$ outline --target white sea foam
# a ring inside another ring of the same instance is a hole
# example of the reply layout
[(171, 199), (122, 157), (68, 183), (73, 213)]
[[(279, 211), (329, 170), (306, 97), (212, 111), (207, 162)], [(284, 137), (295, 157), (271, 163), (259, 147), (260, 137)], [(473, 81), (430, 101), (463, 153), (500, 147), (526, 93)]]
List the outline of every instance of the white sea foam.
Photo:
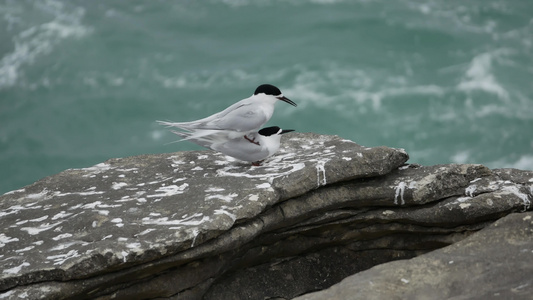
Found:
[[(261, 75), (257, 73), (247, 71), (243, 69), (233, 69), (215, 70), (217, 69), (207, 71), (203, 70), (179, 76), (167, 76), (156, 73), (154, 77), (164, 88), (173, 89), (185, 88), (202, 89), (208, 89), (215, 85), (233, 85), (238, 82), (242, 82), (243, 80), (255, 82), (261, 82), (263, 79)], [(270, 80), (275, 80), (285, 74), (285, 70), (281, 70), (277, 72), (274, 72), (269, 76)]]
[(469, 92), (474, 91), (482, 91), (497, 95), (500, 99), (508, 101), (509, 99), (509, 94), (505, 88), (497, 81), (492, 71), (492, 67), (493, 61), (501, 56), (509, 53), (509, 50), (505, 49), (500, 49), (496, 51), (487, 52), (476, 55), (472, 60), (461, 81), (456, 87), (460, 90)]
[(452, 155), (451, 160), (453, 163), (458, 163), (462, 164), (467, 163), (470, 161), (470, 155), (469, 151), (460, 151)]
[[(415, 85), (408, 83), (405, 76), (382, 74), (376, 71), (363, 71), (358, 69), (341, 66), (332, 63), (322, 65), (325, 70), (317, 71), (310, 71), (303, 68), (297, 76), (295, 84), (291, 87), (284, 89), (284, 93), (288, 95), (297, 95), (306, 102), (300, 103), (303, 108), (310, 104), (325, 109), (334, 109), (337, 113), (351, 115), (355, 113), (366, 113), (366, 107), (359, 105), (354, 107), (353, 102), (360, 104), (361, 103), (369, 102), (374, 110), (380, 110), (383, 100), (396, 97), (409, 95), (418, 96), (423, 95), (440, 97), (446, 93), (446, 89), (440, 86), (432, 84), (424, 85)], [(334, 86), (338, 87), (336, 94), (326, 94), (322, 91)], [(385, 78), (378, 81), (377, 78)]]
[[(26, 29), (18, 33), (12, 40), (14, 50), (8, 54), (4, 55), (0, 61), (0, 89), (14, 85), (19, 81), (23, 72), (22, 68), (26, 65), (30, 65), (42, 57), (52, 52), (64, 40), (70, 38), (79, 38), (84, 36), (91, 32), (90, 28), (81, 24), (85, 11), (81, 8), (76, 8), (72, 9), (62, 2), (50, 0), (36, 2), (35, 7), (52, 18), (49, 22), (34, 24), (30, 23), (34, 20), (24, 20), (30, 25)], [(27, 10), (22, 8), (19, 13), (23, 14)], [(23, 19), (21, 14), (18, 18)], [(11, 10), (12, 13), (18, 10)], [(30, 13), (26, 16), (32, 16)]]
[(502, 159), (495, 161), (494, 161), (484, 164), (491, 168), (513, 168), (523, 170), (533, 170), (533, 155), (529, 154), (525, 154), (520, 157), (516, 160), (512, 161), (508, 159)]
[(511, 163), (511, 167), (513, 168), (525, 170), (533, 170), (533, 155), (522, 155), (518, 160), (513, 163)]

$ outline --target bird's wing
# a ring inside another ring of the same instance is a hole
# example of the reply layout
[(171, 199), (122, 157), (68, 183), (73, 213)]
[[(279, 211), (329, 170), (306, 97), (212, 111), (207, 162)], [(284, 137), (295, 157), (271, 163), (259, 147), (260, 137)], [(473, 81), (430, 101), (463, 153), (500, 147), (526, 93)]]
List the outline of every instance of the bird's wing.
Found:
[(268, 120), (267, 116), (260, 105), (243, 100), (218, 113), (199, 120), (188, 122), (171, 122), (157, 121), (161, 124), (170, 127), (176, 127), (188, 131), (200, 129), (215, 130), (228, 130), (240, 132), (244, 132), (257, 130), (267, 122)]
[(223, 128), (218, 128), (214, 122), (218, 119), (222, 118), (231, 112), (243, 106), (247, 106), (247, 105), (251, 104), (250, 100), (251, 99), (247, 98), (242, 100), (231, 105), (222, 111), (201, 119), (196, 120), (187, 122), (172, 122), (156, 121), (159, 123), (168, 127), (176, 127), (184, 130), (201, 129), (225, 129)]
[(226, 130), (232, 130), (242, 132), (258, 130), (262, 126), (268, 121), (268, 119), (262, 108), (256, 104), (252, 103), (243, 104), (229, 111), (222, 111), (220, 117), (214, 119), (208, 123), (210, 129), (212, 125), (215, 128)]
[(267, 156), (266, 150), (264, 146), (253, 143), (241, 137), (242, 138), (233, 139), (223, 143), (216, 143), (211, 145), (211, 149), (229, 156), (231, 156), (240, 160), (247, 161), (251, 162), (260, 160)]

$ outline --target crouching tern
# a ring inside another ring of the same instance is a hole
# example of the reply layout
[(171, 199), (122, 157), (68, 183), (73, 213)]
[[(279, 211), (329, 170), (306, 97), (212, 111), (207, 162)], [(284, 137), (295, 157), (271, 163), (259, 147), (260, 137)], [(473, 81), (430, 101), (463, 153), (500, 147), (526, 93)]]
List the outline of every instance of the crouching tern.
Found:
[(205, 118), (194, 121), (186, 122), (171, 122), (157, 121), (158, 123), (185, 131), (185, 140), (192, 140), (212, 135), (227, 136), (228, 139), (236, 139), (244, 137), (247, 140), (253, 143), (258, 131), (273, 115), (275, 104), (280, 100), (297, 107), (298, 105), (283, 95), (279, 88), (269, 84), (263, 84), (257, 87), (253, 95), (230, 106), (222, 111)]
[(295, 131), (290, 129), (283, 130), (277, 126), (273, 126), (264, 128), (258, 131), (250, 133), (248, 136), (242, 136), (235, 138), (230, 138), (223, 132), (216, 133), (200, 137), (190, 137), (195, 133), (179, 131), (171, 131), (186, 140), (193, 142), (199, 145), (216, 151), (243, 161), (252, 162), (252, 165), (259, 166), (267, 158), (271, 156), (279, 150), (280, 145), (281, 135), (285, 133)]

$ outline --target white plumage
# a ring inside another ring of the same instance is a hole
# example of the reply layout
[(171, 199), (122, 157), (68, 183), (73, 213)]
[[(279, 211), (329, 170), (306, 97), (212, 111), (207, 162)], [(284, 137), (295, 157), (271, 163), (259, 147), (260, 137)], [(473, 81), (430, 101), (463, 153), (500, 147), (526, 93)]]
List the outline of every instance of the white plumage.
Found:
[(283, 130), (276, 126), (261, 129), (256, 132), (250, 133), (247, 138), (243, 136), (235, 138), (229, 138), (225, 133), (220, 132), (207, 135), (198, 138), (192, 137), (192, 133), (177, 131), (171, 131), (186, 140), (193, 142), (199, 145), (238, 159), (244, 161), (252, 162), (253, 165), (259, 165), (265, 159), (271, 156), (278, 151), (280, 146), (281, 135), (294, 130)]
[(161, 124), (183, 130), (187, 136), (184, 140), (198, 139), (207, 136), (215, 134), (216, 135), (225, 136), (230, 139), (246, 136), (251, 133), (256, 132), (271, 118), (274, 111), (274, 107), (278, 100), (297, 106), (294, 102), (284, 96), (278, 88), (269, 84), (263, 84), (256, 89), (253, 95), (230, 106), (222, 111), (205, 118), (188, 122), (174, 122), (156, 121)]

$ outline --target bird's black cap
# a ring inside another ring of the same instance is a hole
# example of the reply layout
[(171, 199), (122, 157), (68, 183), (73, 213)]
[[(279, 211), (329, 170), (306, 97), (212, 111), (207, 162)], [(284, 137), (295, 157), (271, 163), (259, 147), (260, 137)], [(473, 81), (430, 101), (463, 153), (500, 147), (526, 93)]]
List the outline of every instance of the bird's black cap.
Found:
[(271, 126), (273, 127), (268, 127), (260, 129), (258, 132), (261, 135), (266, 136), (270, 136), (274, 134), (277, 134), (281, 129), (280, 127), (276, 126)]
[(263, 94), (277, 96), (282, 94), (279, 88), (269, 84), (262, 84), (255, 89), (254, 95), (256, 95), (260, 93), (265, 93)]
[[(262, 129), (258, 131), (259, 134), (265, 136), (270, 136), (278, 133), (283, 134), (285, 133), (295, 131), (290, 129), (289, 130), (281, 130), (282, 129), (281, 128), (277, 126), (273, 126), (271, 127), (267, 127)], [(282, 131), (280, 133), (280, 130)]]

